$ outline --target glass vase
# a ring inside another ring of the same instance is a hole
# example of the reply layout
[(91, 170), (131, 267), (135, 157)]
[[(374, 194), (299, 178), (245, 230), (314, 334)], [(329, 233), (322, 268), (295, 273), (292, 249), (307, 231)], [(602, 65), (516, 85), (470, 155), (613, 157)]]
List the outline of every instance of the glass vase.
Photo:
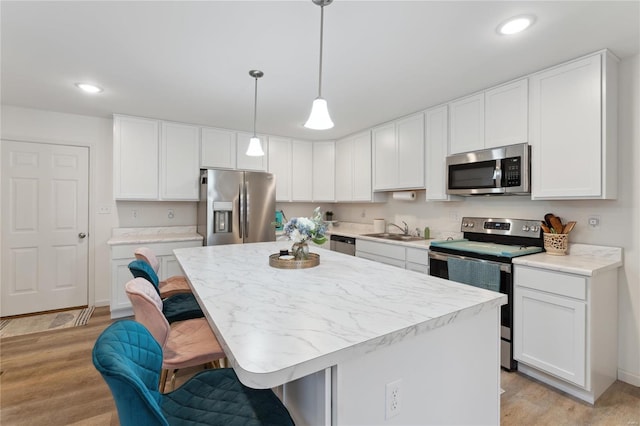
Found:
[(297, 242), (293, 244), (291, 250), (291, 254), (294, 256), (295, 260), (307, 260), (309, 257), (309, 247), (306, 241), (302, 242)]

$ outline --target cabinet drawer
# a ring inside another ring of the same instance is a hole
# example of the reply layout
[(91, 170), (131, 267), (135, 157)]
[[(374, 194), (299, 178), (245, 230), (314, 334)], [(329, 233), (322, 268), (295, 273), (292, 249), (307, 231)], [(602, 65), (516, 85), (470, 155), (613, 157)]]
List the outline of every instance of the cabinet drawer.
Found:
[(423, 265), (428, 265), (428, 250), (424, 249), (412, 248), (406, 248), (406, 261), (409, 262), (418, 264)]
[(140, 247), (149, 247), (154, 253), (157, 256), (173, 255), (173, 250), (175, 249), (201, 246), (203, 242), (195, 240), (188, 241), (175, 241), (152, 243), (126, 244), (120, 245), (113, 245), (111, 249), (112, 254), (111, 259), (125, 259), (130, 258), (132, 261), (134, 258), (134, 251)]
[(404, 263), (405, 259), (405, 247), (397, 245), (387, 244), (374, 242), (366, 240), (358, 239), (356, 243), (356, 250), (359, 252), (365, 252), (395, 259), (400, 260)]
[(402, 260), (392, 258), (370, 253), (366, 252), (356, 252), (356, 256), (362, 258), (393, 266), (399, 267), (401, 268), (405, 268), (405, 263), (404, 259)]
[(585, 277), (532, 268), (516, 265), (514, 268), (514, 282), (517, 287), (526, 287), (582, 300), (586, 300), (586, 279)]

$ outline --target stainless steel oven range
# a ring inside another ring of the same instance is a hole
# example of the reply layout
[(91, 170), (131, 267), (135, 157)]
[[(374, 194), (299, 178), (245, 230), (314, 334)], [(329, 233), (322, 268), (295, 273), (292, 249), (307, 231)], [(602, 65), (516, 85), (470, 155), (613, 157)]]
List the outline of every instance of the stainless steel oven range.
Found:
[(543, 251), (543, 243), (539, 220), (493, 218), (463, 217), (461, 225), (463, 239), (431, 242), (429, 253), (430, 275), (439, 277), (504, 293), (508, 296), (508, 303), (501, 308), (501, 366), (508, 370), (516, 370), (517, 364), (513, 357), (512, 339), (513, 303), (513, 289), (512, 258)]

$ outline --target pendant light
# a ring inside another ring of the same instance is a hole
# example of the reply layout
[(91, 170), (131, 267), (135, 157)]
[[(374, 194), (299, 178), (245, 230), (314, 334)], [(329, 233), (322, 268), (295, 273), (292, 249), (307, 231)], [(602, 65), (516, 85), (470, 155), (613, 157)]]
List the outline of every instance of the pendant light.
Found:
[(331, 119), (329, 114), (326, 100), (321, 96), (322, 78), (322, 67), (323, 45), (323, 28), (324, 6), (331, 4), (333, 0), (312, 0), (314, 4), (320, 6), (321, 10), (320, 33), (320, 49), (318, 97), (313, 101), (311, 113), (304, 127), (316, 130), (323, 130), (333, 128), (334, 124)]
[(245, 155), (250, 156), (265, 156), (260, 140), (256, 134), (256, 127), (257, 105), (257, 86), (258, 78), (260, 78), (265, 74), (259, 70), (250, 70), (249, 75), (255, 79), (254, 106), (253, 134), (253, 135), (250, 139), (249, 145)]

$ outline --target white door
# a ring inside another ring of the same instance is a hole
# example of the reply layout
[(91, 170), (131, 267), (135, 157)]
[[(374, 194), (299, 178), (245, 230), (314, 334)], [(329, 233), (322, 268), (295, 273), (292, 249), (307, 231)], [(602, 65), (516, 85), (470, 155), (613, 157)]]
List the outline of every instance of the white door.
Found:
[(1, 316), (6, 316), (88, 305), (88, 161), (88, 148), (59, 145), (6, 141), (2, 140), (1, 198), (2, 202), (1, 275)]

